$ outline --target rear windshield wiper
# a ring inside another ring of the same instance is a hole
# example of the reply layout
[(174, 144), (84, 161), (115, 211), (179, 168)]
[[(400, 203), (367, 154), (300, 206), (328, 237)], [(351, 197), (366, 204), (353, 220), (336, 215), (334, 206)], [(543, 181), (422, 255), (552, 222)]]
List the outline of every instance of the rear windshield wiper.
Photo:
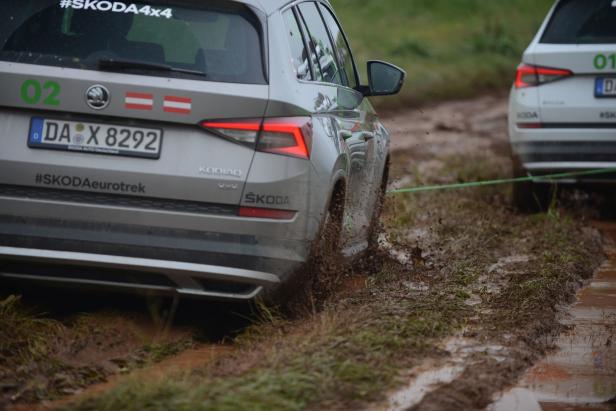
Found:
[(98, 70), (109, 71), (114, 71), (132, 69), (151, 71), (174, 72), (204, 77), (208, 77), (206, 73), (200, 71), (178, 68), (163, 64), (140, 61), (117, 59), (100, 59), (97, 63)]

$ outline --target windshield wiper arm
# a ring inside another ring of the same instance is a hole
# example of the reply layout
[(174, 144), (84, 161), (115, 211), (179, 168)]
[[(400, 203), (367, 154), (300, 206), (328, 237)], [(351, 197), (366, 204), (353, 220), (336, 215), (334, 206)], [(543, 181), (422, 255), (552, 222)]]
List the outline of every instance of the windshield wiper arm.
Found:
[(205, 77), (207, 77), (207, 74), (201, 71), (185, 69), (173, 67), (165, 64), (153, 63), (143, 61), (116, 59), (99, 59), (96, 66), (101, 70), (108, 71), (113, 71), (131, 69), (153, 71), (174, 72)]

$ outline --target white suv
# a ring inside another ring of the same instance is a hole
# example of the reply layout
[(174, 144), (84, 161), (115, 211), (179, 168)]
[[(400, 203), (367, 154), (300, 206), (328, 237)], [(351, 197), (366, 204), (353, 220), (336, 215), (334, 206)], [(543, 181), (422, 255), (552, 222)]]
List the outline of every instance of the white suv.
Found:
[[(525, 52), (511, 92), (509, 114), (509, 132), (514, 160), (514, 172), (516, 177), (583, 170), (616, 168), (616, 0), (559, 0), (551, 10), (538, 33)], [(551, 200), (552, 186), (546, 179), (545, 183), (536, 182), (516, 185), (514, 189), (514, 201), (519, 208), (531, 211), (545, 208)], [(565, 183), (592, 183), (614, 181), (615, 175), (604, 175), (564, 180)]]

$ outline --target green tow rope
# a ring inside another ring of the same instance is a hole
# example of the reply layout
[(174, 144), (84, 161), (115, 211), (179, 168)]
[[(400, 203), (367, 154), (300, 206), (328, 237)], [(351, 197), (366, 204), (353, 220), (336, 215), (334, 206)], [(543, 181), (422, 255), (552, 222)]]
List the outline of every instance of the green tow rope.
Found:
[(598, 169), (586, 171), (561, 173), (555, 174), (514, 178), (483, 181), (475, 182), (439, 185), (427, 186), (392, 190), (387, 193), (391, 194), (412, 193), (446, 190), (453, 190), (466, 188), (490, 186), (526, 182), (541, 182), (577, 177), (599, 175), (616, 173), (616, 168), (611, 168), (607, 169)]

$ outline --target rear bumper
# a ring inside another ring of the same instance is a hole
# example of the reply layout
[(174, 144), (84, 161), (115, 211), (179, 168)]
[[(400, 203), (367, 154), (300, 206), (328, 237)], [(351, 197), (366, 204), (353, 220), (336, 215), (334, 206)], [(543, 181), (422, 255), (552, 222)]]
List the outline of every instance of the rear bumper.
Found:
[[(561, 172), (616, 168), (616, 129), (522, 129), (516, 128), (511, 134), (511, 143), (513, 154), (517, 157), (523, 168), (533, 175), (537, 175)], [(576, 183), (580, 182), (597, 183), (609, 183), (616, 182), (616, 174), (603, 174), (595, 176), (590, 176), (558, 180), (562, 183)]]
[(85, 203), (78, 198), (68, 202), (65, 198), (37, 198), (0, 192), (0, 278), (30, 280), (61, 284), (113, 288), (228, 300), (251, 300), (263, 292), (274, 289), (304, 265), (308, 258), (312, 241), (306, 234), (306, 213), (299, 211), (295, 219), (288, 221), (263, 220), (237, 217), (212, 210), (168, 210), (137, 207), (133, 204)]
[[(262, 292), (264, 288), (278, 285), (281, 281), (276, 275), (255, 271), (209, 265), (108, 255), (25, 248), (4, 247), (0, 246), (0, 259), (5, 263), (4, 267), (0, 266), (0, 278), (14, 279), (127, 289), (133, 291), (147, 291), (209, 298), (241, 301), (253, 299)], [(75, 270), (67, 270), (66, 266), (98, 268), (109, 270), (128, 271), (131, 275), (122, 280), (118, 280), (118, 276), (106, 277), (101, 270), (97, 278), (90, 275), (74, 275)], [(157, 281), (151, 281), (150, 272), (166, 276), (170, 280), (167, 284)], [(29, 270), (11, 263), (28, 263)], [(51, 266), (60, 266), (64, 268), (55, 271)], [(135, 277), (135, 273), (144, 272), (140, 282), (138, 273)], [(208, 280), (211, 286), (208, 290)]]

